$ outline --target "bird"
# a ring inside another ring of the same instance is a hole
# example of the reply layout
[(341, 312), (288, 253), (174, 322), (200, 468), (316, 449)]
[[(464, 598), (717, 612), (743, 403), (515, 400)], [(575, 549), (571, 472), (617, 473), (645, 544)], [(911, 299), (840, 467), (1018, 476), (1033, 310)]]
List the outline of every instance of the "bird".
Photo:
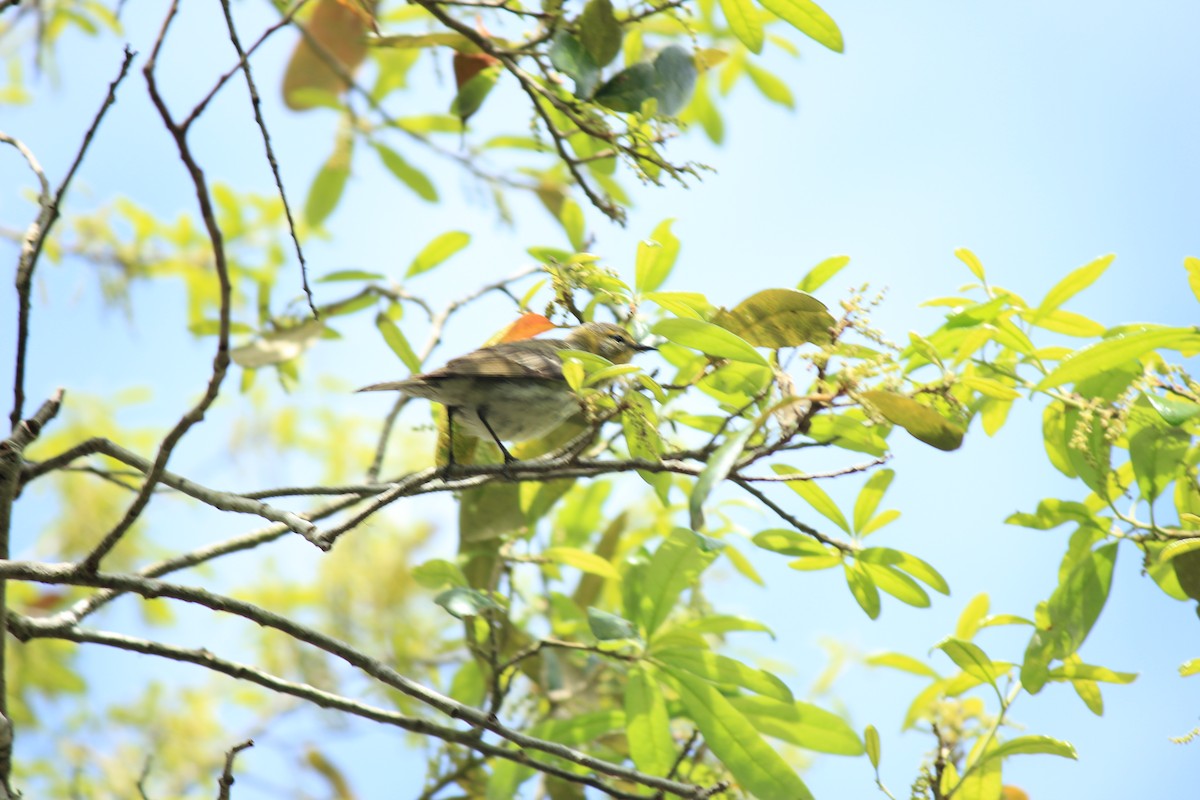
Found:
[(627, 364), (636, 353), (657, 349), (638, 342), (628, 331), (613, 323), (587, 322), (570, 331), (563, 339), (530, 339), (503, 343), (479, 349), (453, 359), (439, 369), (400, 380), (373, 384), (356, 390), (360, 392), (394, 390), (442, 404), (446, 409), (450, 443), (448, 468), (454, 466), (453, 438), (456, 425), (477, 438), (490, 438), (500, 448), (506, 467), (516, 461), (502, 442), (517, 442), (544, 436), (580, 409), (579, 400), (565, 380), (559, 350), (581, 350), (600, 356), (615, 364)]

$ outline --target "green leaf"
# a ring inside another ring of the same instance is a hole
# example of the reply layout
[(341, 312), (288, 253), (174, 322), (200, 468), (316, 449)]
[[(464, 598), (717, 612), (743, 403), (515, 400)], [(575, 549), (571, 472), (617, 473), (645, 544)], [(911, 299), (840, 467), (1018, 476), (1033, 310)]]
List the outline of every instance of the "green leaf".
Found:
[(1036, 324), (1062, 305), (1069, 299), (1095, 282), (1112, 263), (1116, 256), (1111, 254), (1100, 258), (1070, 273), (1051, 289), (1033, 314), (1032, 322)]
[(474, 589), (459, 586), (455, 586), (441, 593), (434, 598), (434, 602), (456, 618), (461, 619), (484, 615), (500, 609), (499, 605), (486, 595)]
[(405, 277), (409, 278), (425, 272), (439, 265), (464, 248), (470, 243), (471, 239), (470, 235), (462, 231), (452, 231), (437, 236), (424, 247), (411, 263)]
[(794, 699), (791, 691), (778, 677), (766, 671), (753, 668), (737, 660), (702, 649), (692, 648), (652, 649), (651, 655), (658, 661), (673, 671), (682, 671), (722, 685), (739, 687), (787, 703), (792, 703)]
[[(846, 532), (850, 532), (850, 527), (843, 514), (836, 504), (820, 486), (814, 480), (795, 480), (789, 481), (785, 484), (799, 495), (813, 508)], [(798, 470), (783, 464), (773, 464), (772, 469), (779, 475), (798, 474)]]
[(1025, 735), (1000, 744), (986, 753), (980, 760), (980, 764), (992, 759), (1001, 758), (1021, 754), (1047, 754), (1077, 760), (1077, 754), (1073, 746), (1068, 742), (1041, 735)]
[(466, 587), (467, 581), (460, 568), (452, 562), (442, 559), (433, 559), (417, 566), (412, 571), (412, 577), (420, 585), (429, 589), (437, 589), (446, 585)]
[(1200, 404), (1189, 400), (1170, 395), (1160, 396), (1146, 394), (1147, 401), (1169, 425), (1179, 426), (1200, 415)]
[(751, 541), (761, 548), (785, 555), (803, 557), (817, 556), (821, 557), (830, 555), (831, 551), (824, 545), (809, 537), (789, 529), (769, 529), (756, 534)]
[(580, 36), (584, 47), (597, 65), (603, 67), (613, 60), (620, 51), (622, 42), (622, 29), (615, 17), (611, 0), (588, 0), (578, 20)]
[(922, 405), (906, 396), (887, 391), (874, 390), (862, 393), (862, 397), (870, 403), (884, 418), (902, 427), (917, 439), (943, 451), (951, 451), (960, 448), (965, 430), (932, 409)]
[(680, 700), (689, 717), (696, 723), (710, 749), (730, 771), (745, 790), (762, 800), (813, 800), (812, 795), (793, 769), (761, 737), (750, 722), (711, 684), (682, 672), (670, 670), (678, 685)]
[(598, 640), (612, 640), (633, 639), (637, 637), (636, 626), (631, 622), (617, 615), (590, 606), (587, 610), (587, 617), (590, 630)]
[(659, 776), (665, 775), (670, 769), (676, 757), (676, 747), (670, 731), (670, 719), (664, 697), (655, 677), (655, 669), (646, 664), (632, 666), (626, 673), (624, 706), (626, 718), (626, 735), (631, 757), (636, 767), (644, 773)]
[(864, 752), (864, 745), (854, 730), (842, 717), (818, 706), (802, 701), (787, 703), (762, 696), (736, 696), (729, 698), (730, 703), (747, 717), (760, 733), (808, 750), (836, 755), (857, 756)]
[(762, 21), (750, 0), (720, 0), (720, 6), (734, 36), (750, 50), (756, 54), (761, 52), (763, 46), (764, 34)]
[(703, 551), (692, 532), (677, 527), (659, 546), (649, 563), (644, 574), (645, 587), (639, 598), (639, 618), (645, 628), (647, 637), (652, 636), (672, 611), (680, 594), (686, 589), (695, 585), (699, 576), (715, 558), (715, 554)]
[(574, 80), (575, 84), (574, 94), (577, 98), (585, 100), (590, 99), (599, 83), (601, 68), (595, 61), (579, 39), (564, 31), (560, 31), (554, 38), (549, 51), (549, 57), (553, 67)]
[(671, 232), (672, 218), (659, 223), (651, 234), (649, 239), (640, 241), (637, 246), (636, 267), (636, 288), (639, 293), (654, 292), (665, 281), (676, 261), (680, 250), (680, 240)]
[(894, 509), (890, 509), (882, 512), (871, 519), (860, 529), (857, 532), (860, 537), (864, 537), (878, 530), (901, 517), (900, 511)]
[(1200, 260), (1195, 257), (1186, 257), (1184, 261), (1184, 265), (1188, 275), (1188, 283), (1198, 301), (1200, 301)]
[(848, 264), (850, 260), (850, 256), (835, 256), (824, 260), (811, 269), (799, 283), (796, 287), (801, 292), (810, 293), (817, 290)]
[(1163, 429), (1155, 425), (1148, 425), (1140, 429), (1130, 438), (1129, 445), (1130, 459), (1137, 484), (1143, 498), (1152, 504), (1174, 480), (1186, 471), (1185, 457), (1191, 444), (1191, 436), (1176, 428)]
[(855, 503), (853, 515), (853, 529), (861, 534), (864, 528), (874, 515), (894, 476), (894, 470), (885, 469), (876, 472), (869, 478), (860, 491)]
[(964, 263), (976, 278), (981, 281), (985, 281), (985, 272), (982, 264), (974, 252), (966, 248), (957, 248), (954, 253), (957, 258)]
[(397, 178), (424, 200), (431, 202), (437, 202), (438, 196), (436, 189), (428, 177), (421, 171), (402, 158), (398, 153), (385, 145), (378, 143), (373, 143), (374, 148), (385, 167)]
[(931, 565), (919, 558), (908, 553), (888, 548), (877, 547), (864, 549), (857, 554), (857, 558), (862, 562), (894, 566), (908, 573), (942, 594), (949, 595), (949, 586), (941, 574)]
[(716, 615), (706, 615), (682, 624), (678, 627), (692, 632), (722, 635), (731, 632), (743, 631), (767, 633), (771, 638), (775, 638), (773, 631), (766, 625), (756, 620), (738, 616), (714, 614)]
[(792, 91), (785, 82), (774, 73), (765, 70), (746, 60), (746, 71), (751, 81), (767, 100), (786, 108), (796, 108), (796, 98), (792, 97)]
[(881, 755), (880, 748), (880, 738), (877, 729), (872, 725), (867, 725), (864, 732), (865, 744), (866, 751), (870, 761), (874, 769), (878, 770)]
[(542, 553), (542, 557), (553, 563), (562, 564), (579, 570), (584, 573), (593, 574), (607, 579), (620, 580), (620, 575), (610, 561), (594, 553), (571, 547), (549, 547)]
[(843, 36), (835, 21), (822, 9), (810, 0), (759, 0), (764, 8), (782, 19), (807, 36), (830, 49), (840, 53), (844, 50)]
[(1106, 329), (1103, 325), (1082, 315), (1058, 309), (1045, 315), (1032, 324), (1034, 324), (1046, 330), (1070, 336), (1082, 338), (1090, 338), (1103, 335)]
[(696, 319), (682, 318), (667, 318), (659, 322), (653, 327), (652, 332), (680, 345), (694, 349), (713, 357), (724, 358), (765, 367), (770, 367), (765, 358), (747, 342), (723, 327)]
[(1077, 352), (1068, 358), (1034, 387), (1037, 392), (1082, 380), (1118, 366), (1131, 359), (1138, 358), (1157, 349), (1192, 350), (1200, 348), (1200, 332), (1195, 328), (1166, 328), (1160, 327), (1119, 334)]
[(383, 313), (376, 315), (376, 326), (380, 331), (386, 343), (412, 373), (420, 373), (421, 365), (419, 357), (415, 354), (403, 333), (395, 323)]
[(909, 576), (889, 565), (880, 565), (863, 562), (863, 566), (878, 588), (910, 606), (921, 608), (929, 607), (931, 603), (929, 596), (919, 584)]
[(604, 106), (618, 112), (635, 113), (640, 112), (644, 103), (650, 99), (656, 100), (658, 114), (669, 116), (677, 114), (686, 104), (694, 89), (697, 73), (694, 60), (686, 50), (677, 45), (671, 45), (660, 52), (653, 63), (643, 62), (631, 66), (619, 72), (602, 85), (595, 93), (594, 100)]
[(865, 663), (872, 666), (879, 666), (888, 667), (920, 676), (936, 679), (940, 679), (940, 674), (922, 661), (907, 655), (893, 652), (873, 655), (866, 658)]
[(345, 281), (375, 281), (384, 280), (386, 276), (382, 274), (360, 270), (349, 269), (334, 271), (320, 277), (316, 282), (321, 283)]
[(490, 94), (503, 70), (500, 65), (494, 65), (481, 70), (460, 87), (450, 105), (449, 112), (465, 121), (479, 110), (486, 98)]
[(1125, 684), (1132, 683), (1137, 677), (1137, 673), (1118, 672), (1104, 667), (1076, 662), (1068, 662), (1050, 671), (1049, 675), (1050, 679), (1098, 681), (1108, 683)]
[(328, 217), (337, 206), (343, 193), (349, 176), (353, 147), (353, 138), (339, 135), (333, 152), (320, 168), (311, 185), (305, 202), (304, 217), (307, 224), (313, 227), (319, 227)]
[(735, 465), (755, 429), (754, 425), (748, 425), (736, 433), (729, 436), (712, 454), (693, 487), (689, 500), (690, 525), (693, 530), (701, 531), (705, 525), (703, 505), (715, 487), (726, 478)]
[(823, 344), (830, 341), (829, 329), (837, 323), (822, 302), (804, 292), (788, 289), (768, 289), (759, 292), (744, 300), (731, 310), (721, 310), (713, 319), (713, 323), (736, 334), (750, 344), (759, 347), (777, 348), (797, 346), (809, 343)]
[(970, 600), (958, 618), (954, 635), (958, 640), (970, 641), (982, 626), (982, 622), (987, 615), (990, 607), (990, 597), (985, 593), (980, 593)]
[(962, 670), (980, 680), (995, 686), (995, 678), (1002, 672), (997, 667), (980, 647), (971, 642), (950, 637), (946, 637), (935, 645), (933, 649), (941, 649)]
[(843, 564), (848, 586), (854, 598), (871, 619), (877, 619), (881, 610), (880, 600), (877, 587), (861, 563), (856, 562), (852, 564)]

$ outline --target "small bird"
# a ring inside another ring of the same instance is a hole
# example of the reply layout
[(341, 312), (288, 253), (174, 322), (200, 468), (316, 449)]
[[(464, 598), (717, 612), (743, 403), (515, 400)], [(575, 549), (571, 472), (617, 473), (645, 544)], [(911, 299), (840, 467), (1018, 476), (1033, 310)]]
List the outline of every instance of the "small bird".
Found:
[(479, 349), (454, 359), (439, 369), (402, 380), (375, 384), (360, 388), (358, 392), (395, 390), (443, 404), (447, 411), (447, 423), (451, 439), (450, 462), (453, 466), (453, 436), (456, 423), (477, 438), (490, 437), (502, 451), (506, 465), (516, 460), (501, 441), (521, 441), (544, 436), (581, 408), (578, 399), (564, 378), (559, 350), (580, 350), (601, 356), (616, 364), (628, 363), (635, 353), (657, 349), (637, 342), (624, 328), (611, 323), (589, 322), (574, 329), (563, 339), (532, 339), (503, 343)]

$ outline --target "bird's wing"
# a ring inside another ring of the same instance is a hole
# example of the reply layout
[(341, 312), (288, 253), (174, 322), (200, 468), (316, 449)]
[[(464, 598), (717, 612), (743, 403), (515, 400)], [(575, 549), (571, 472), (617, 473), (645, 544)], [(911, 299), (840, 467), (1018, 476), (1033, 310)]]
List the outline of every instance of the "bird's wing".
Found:
[(421, 377), (435, 380), (450, 377), (471, 377), (504, 379), (527, 378), (554, 380), (562, 380), (562, 363), (557, 351), (567, 348), (566, 342), (559, 340), (524, 340), (524, 341), (504, 343), (482, 349), (452, 360), (440, 368)]

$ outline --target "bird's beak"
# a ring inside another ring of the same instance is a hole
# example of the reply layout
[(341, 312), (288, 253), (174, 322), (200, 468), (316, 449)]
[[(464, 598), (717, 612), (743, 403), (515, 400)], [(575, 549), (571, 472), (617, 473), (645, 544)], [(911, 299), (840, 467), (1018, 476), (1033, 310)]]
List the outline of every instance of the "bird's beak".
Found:
[(635, 343), (633, 346), (636, 351), (641, 352), (653, 351), (657, 351), (658, 348), (656, 346), (638, 343)]

